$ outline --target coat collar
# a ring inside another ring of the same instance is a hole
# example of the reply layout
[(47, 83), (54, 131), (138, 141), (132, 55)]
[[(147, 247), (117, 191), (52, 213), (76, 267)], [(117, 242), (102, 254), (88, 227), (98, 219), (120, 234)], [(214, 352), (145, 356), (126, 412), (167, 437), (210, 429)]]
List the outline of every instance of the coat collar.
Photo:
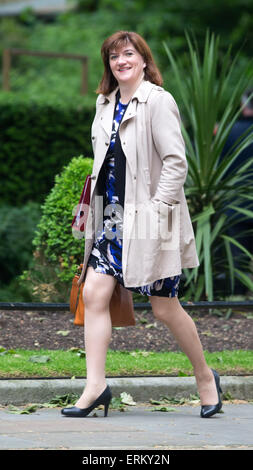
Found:
[[(135, 92), (131, 100), (132, 102), (135, 98), (136, 99), (140, 102), (146, 102), (152, 89), (158, 86), (148, 81), (144, 80), (143, 80)], [(115, 102), (115, 96), (119, 88), (118, 86), (116, 89), (112, 91), (109, 95), (104, 95), (100, 94), (98, 97), (97, 102), (99, 104), (104, 104), (108, 102)]]
[[(148, 81), (143, 80), (135, 92), (129, 104), (126, 112), (123, 117), (121, 124), (128, 120), (133, 118), (136, 114), (137, 110), (137, 101), (144, 104), (147, 100), (151, 91), (154, 87), (158, 88), (156, 85)], [(112, 124), (115, 102), (115, 97), (119, 88), (118, 86), (115, 90), (108, 95), (104, 95), (100, 94), (97, 100), (97, 104), (108, 105), (103, 108), (103, 119), (101, 120), (101, 124), (109, 138), (111, 134), (112, 128)]]

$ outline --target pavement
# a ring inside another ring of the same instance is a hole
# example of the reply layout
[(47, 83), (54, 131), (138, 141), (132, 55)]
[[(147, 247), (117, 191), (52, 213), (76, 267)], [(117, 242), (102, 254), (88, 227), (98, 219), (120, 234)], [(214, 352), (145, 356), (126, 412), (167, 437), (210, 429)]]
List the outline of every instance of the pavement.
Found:
[(152, 411), (155, 406), (149, 402), (150, 398), (157, 401), (162, 396), (173, 398), (187, 398), (196, 393), (195, 377), (138, 377), (134, 378), (124, 377), (106, 379), (114, 397), (118, 397), (122, 391), (131, 395), (136, 404), (127, 406), (124, 412), (109, 407), (108, 417), (104, 418), (103, 409), (98, 409), (85, 418), (68, 418), (61, 415), (60, 408), (39, 408), (32, 414), (11, 414), (7, 406), (11, 404), (21, 408), (28, 403), (45, 403), (55, 396), (70, 393), (81, 393), (85, 383), (85, 379), (0, 380), (0, 450), (52, 450), (113, 451), (126, 450), (140, 451), (151, 450), (155, 452), (169, 450), (253, 450), (253, 377), (229, 377), (221, 376), (222, 391), (233, 398), (232, 402), (224, 402), (222, 412), (208, 419), (199, 418), (200, 404), (175, 405), (169, 404), (170, 412)]

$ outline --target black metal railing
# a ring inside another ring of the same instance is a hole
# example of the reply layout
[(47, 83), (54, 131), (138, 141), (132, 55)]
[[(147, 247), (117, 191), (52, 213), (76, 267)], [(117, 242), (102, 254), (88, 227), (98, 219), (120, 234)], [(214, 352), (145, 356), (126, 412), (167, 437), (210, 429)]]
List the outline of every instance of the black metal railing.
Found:
[[(24, 311), (28, 310), (41, 311), (69, 311), (69, 303), (37, 303), (15, 302), (0, 302), (0, 310), (11, 310)], [(181, 302), (181, 305), (186, 309), (194, 310), (195, 309), (206, 309), (215, 308), (219, 309), (230, 308), (234, 310), (238, 309), (249, 310), (253, 309), (253, 301), (200, 301), (198, 302)], [(141, 303), (134, 303), (134, 309), (138, 310), (147, 309), (151, 309), (151, 304), (148, 302)]]

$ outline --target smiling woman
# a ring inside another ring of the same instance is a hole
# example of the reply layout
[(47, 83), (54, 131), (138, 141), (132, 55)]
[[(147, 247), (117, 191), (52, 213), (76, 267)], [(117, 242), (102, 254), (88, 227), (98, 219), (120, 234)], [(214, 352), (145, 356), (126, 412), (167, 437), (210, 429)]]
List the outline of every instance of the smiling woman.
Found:
[(104, 73), (97, 92), (106, 95), (112, 92), (118, 84), (117, 76), (114, 75), (114, 64), (115, 63), (124, 50), (123, 56), (119, 59), (122, 61), (121, 66), (131, 66), (135, 64), (139, 69), (140, 76), (143, 75), (143, 78), (161, 87), (163, 80), (159, 70), (154, 61), (150, 48), (141, 36), (134, 32), (119, 31), (108, 38), (104, 42), (101, 49), (101, 53), (104, 65)]
[(134, 47), (134, 46), (129, 47), (129, 45), (117, 51), (112, 51), (110, 54), (110, 58), (109, 60), (111, 71), (121, 88), (121, 102), (126, 105), (133, 94), (131, 90), (132, 88), (136, 89), (136, 85), (144, 78), (144, 69), (146, 65), (142, 57)]
[(192, 363), (201, 399), (201, 417), (208, 417), (218, 412), (221, 408), (219, 376), (207, 366), (202, 347), (194, 322), (180, 304), (178, 298), (179, 283), (182, 268), (193, 268), (199, 265), (193, 230), (183, 188), (187, 172), (187, 164), (178, 107), (172, 95), (161, 87), (162, 79), (149, 47), (141, 36), (134, 32), (119, 31), (104, 41), (101, 50), (104, 67), (104, 73), (97, 91), (96, 113), (92, 126), (92, 135), (94, 158), (89, 211), (85, 235), (85, 251), (82, 271), (78, 285), (84, 282), (83, 291), (85, 310), (85, 339), (87, 374), (87, 383), (84, 391), (74, 407), (62, 410), (62, 414), (69, 417), (85, 417), (98, 403), (104, 405), (106, 417), (112, 395), (105, 379), (105, 363), (112, 332), (110, 305), (116, 286), (129, 311), (132, 307), (131, 291), (150, 296), (154, 316), (169, 328)]

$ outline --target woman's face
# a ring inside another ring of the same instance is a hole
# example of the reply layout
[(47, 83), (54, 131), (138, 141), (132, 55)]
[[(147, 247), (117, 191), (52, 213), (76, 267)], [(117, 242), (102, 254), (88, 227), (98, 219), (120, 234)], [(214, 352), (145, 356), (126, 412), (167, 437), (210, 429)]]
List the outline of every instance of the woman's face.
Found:
[(109, 63), (112, 73), (117, 81), (119, 85), (133, 85), (138, 82), (139, 82), (144, 73), (144, 69), (146, 65), (141, 55), (135, 48), (131, 42), (119, 49), (110, 51), (109, 58)]

